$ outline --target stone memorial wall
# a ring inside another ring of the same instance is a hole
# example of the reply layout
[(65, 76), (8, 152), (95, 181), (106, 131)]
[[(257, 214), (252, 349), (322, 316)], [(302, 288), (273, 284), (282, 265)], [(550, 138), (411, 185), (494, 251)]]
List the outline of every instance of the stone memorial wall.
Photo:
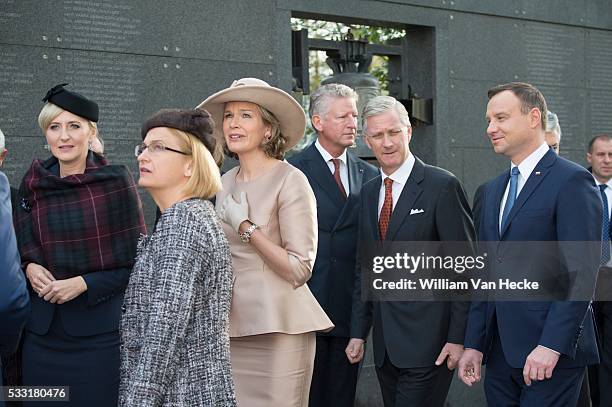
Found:
[[(310, 18), (349, 23), (404, 27), (409, 39), (406, 51), (407, 64), (400, 80), (434, 102), (434, 124), (413, 129), (413, 151), (431, 163), (451, 170), (462, 180), (469, 194), (508, 165), (493, 153), (485, 132), (486, 89), (496, 84), (518, 80), (534, 83), (545, 93), (550, 109), (558, 114), (563, 131), (560, 154), (583, 165), (587, 140), (599, 133), (612, 131), (612, 10), (609, 0), (544, 1), (466, 0), (248, 0), (0, 0), (0, 126), (7, 138), (8, 157), (3, 169), (16, 186), (33, 158), (49, 156), (36, 119), (47, 89), (65, 81), (75, 90), (97, 101), (101, 107), (100, 134), (104, 138), (108, 160), (137, 169), (132, 147), (140, 142), (140, 125), (148, 115), (164, 107), (193, 107), (212, 93), (229, 85), (236, 78), (248, 76), (261, 78), (288, 91), (292, 89), (290, 17)], [(380, 401), (371, 359), (365, 361), (359, 393), (359, 406), (375, 406)], [(482, 404), (482, 395), (454, 385), (448, 402), (453, 406)], [(155, 206), (143, 191), (148, 225), (152, 224)]]

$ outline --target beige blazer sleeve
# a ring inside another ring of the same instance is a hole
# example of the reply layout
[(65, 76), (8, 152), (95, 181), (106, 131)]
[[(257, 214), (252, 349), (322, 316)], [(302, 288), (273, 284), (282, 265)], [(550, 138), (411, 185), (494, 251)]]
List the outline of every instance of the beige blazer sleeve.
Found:
[(292, 268), (292, 281), (288, 281), (296, 288), (302, 286), (310, 279), (316, 256), (318, 232), (316, 213), (316, 202), (314, 194), (305, 176), (300, 171), (292, 171), (286, 177), (279, 194), (279, 207), (278, 212), (281, 241), (281, 246), (287, 250)]

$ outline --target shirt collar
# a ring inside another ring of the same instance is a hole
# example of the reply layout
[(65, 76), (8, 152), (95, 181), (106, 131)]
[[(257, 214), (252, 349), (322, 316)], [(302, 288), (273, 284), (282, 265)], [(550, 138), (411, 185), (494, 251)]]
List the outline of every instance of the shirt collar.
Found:
[[(544, 142), (533, 152), (518, 165), (519, 172), (523, 176), (524, 180), (528, 178), (538, 163), (550, 149), (548, 145)], [(511, 162), (511, 168), (517, 166), (512, 163)]]
[(392, 179), (395, 182), (400, 184), (405, 185), (409, 177), (414, 166), (415, 160), (414, 155), (410, 153), (408, 157), (398, 169), (390, 175), (385, 174), (381, 167), (380, 172), (383, 180), (388, 177)]
[[(607, 186), (607, 190), (612, 190), (612, 179), (609, 180), (609, 181), (605, 183)], [(603, 184), (596, 179), (594, 175), (593, 177), (595, 181), (596, 185), (601, 185)]]
[(317, 138), (316, 143), (315, 141), (315, 146), (321, 155), (325, 162), (328, 162), (334, 158), (336, 158), (340, 159), (342, 163), (347, 164), (347, 157), (346, 148), (343, 152), (339, 157), (334, 157), (322, 146)]

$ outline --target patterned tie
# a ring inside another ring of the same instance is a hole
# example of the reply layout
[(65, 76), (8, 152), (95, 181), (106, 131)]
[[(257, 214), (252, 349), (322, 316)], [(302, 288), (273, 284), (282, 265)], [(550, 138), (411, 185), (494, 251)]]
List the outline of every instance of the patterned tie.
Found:
[(602, 265), (607, 264), (610, 259), (610, 222), (608, 213), (609, 209), (607, 197), (605, 192), (606, 186), (608, 185), (604, 184), (599, 185), (602, 201), (603, 206), (602, 227), (602, 250), (601, 263)]
[(384, 203), (381, 209), (379, 220), (379, 231), (381, 240), (385, 240), (393, 207), (393, 203), (392, 190), (393, 180), (388, 177), (384, 179), (385, 191)]
[(517, 194), (518, 178), (519, 171), (517, 167), (512, 167), (511, 172), (510, 183), (508, 195), (506, 201), (502, 215), (501, 230), (504, 230), (510, 212), (515, 202)]
[(334, 166), (334, 173), (333, 175), (343, 197), (346, 199), (347, 195), (346, 191), (341, 180), (340, 173), (340, 159), (334, 158), (331, 159), (331, 160)]

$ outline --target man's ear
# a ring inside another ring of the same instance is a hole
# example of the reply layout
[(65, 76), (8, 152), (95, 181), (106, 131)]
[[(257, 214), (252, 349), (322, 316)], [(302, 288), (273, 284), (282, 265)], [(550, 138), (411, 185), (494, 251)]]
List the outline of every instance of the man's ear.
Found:
[(530, 127), (532, 128), (536, 128), (541, 126), (542, 114), (542, 112), (537, 108), (533, 108), (530, 112)]
[(365, 142), (367, 146), (371, 151), (372, 149), (372, 148), (369, 141), (369, 137), (366, 136), (368, 135), (363, 135), (363, 139)]
[(407, 130), (405, 131), (407, 131), (408, 141), (410, 143), (412, 136), (412, 128), (411, 126), (407, 126)]
[(320, 132), (321, 131), (323, 126), (321, 117), (318, 115), (313, 115), (311, 120), (313, 128), (315, 128), (315, 130)]

